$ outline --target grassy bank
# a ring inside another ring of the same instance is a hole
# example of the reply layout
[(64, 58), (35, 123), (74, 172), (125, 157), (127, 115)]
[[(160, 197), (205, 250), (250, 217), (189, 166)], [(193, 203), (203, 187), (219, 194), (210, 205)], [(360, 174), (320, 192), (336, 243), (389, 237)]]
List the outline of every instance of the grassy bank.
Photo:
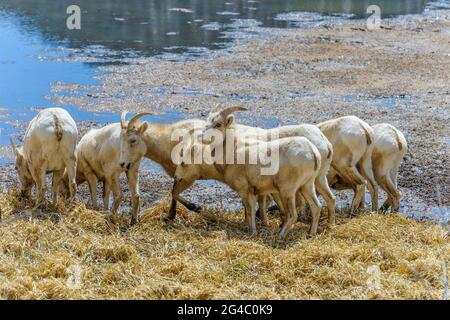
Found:
[(314, 239), (306, 239), (308, 225), (301, 223), (297, 224), (286, 243), (275, 244), (278, 219), (274, 217), (270, 220), (271, 228), (260, 228), (259, 236), (248, 238), (242, 214), (213, 212), (194, 214), (180, 208), (176, 223), (168, 227), (160, 218), (167, 210), (168, 204), (164, 203), (146, 210), (138, 226), (127, 228), (126, 217), (115, 225), (110, 223), (103, 213), (86, 209), (83, 205), (76, 205), (71, 209), (65, 209), (63, 205), (48, 212), (62, 212), (38, 214), (31, 222), (25, 208), (28, 204), (20, 200), (13, 194), (0, 194), (0, 205), (2, 209), (2, 221), (0, 225), (0, 298), (12, 299), (119, 298), (132, 299), (275, 298), (314, 299), (361, 298), (440, 299), (443, 293), (443, 258), (449, 256), (450, 250), (446, 231), (440, 226), (412, 221), (398, 215), (365, 214), (353, 219), (339, 217), (337, 226), (330, 230), (324, 230)]

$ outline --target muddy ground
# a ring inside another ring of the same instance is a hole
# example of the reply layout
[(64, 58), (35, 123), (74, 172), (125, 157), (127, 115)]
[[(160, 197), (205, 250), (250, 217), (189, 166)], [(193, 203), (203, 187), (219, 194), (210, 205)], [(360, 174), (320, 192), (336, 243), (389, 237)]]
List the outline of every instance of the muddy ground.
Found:
[[(218, 104), (222, 106), (239, 104), (252, 110), (238, 115), (238, 121), (248, 124), (268, 126), (292, 123), (316, 123), (336, 117), (354, 114), (372, 124), (388, 122), (400, 129), (405, 135), (410, 147), (400, 170), (399, 184), (404, 194), (402, 202), (404, 212), (418, 218), (432, 217), (448, 221), (450, 201), (450, 137), (448, 125), (450, 116), (450, 11), (441, 10), (423, 14), (383, 20), (381, 29), (369, 31), (362, 20), (340, 20), (313, 28), (271, 29), (261, 28), (252, 24), (235, 32), (233, 45), (225, 50), (212, 52), (203, 59), (190, 61), (168, 57), (140, 58), (130, 64), (102, 67), (106, 72), (100, 77), (101, 85), (87, 87), (75, 84), (56, 83), (53, 87), (54, 94), (48, 97), (58, 105), (71, 105), (91, 111), (149, 111), (160, 113), (165, 110), (176, 110), (185, 113), (187, 117), (203, 117)], [(149, 161), (141, 172), (141, 188), (145, 207), (169, 195), (172, 180)], [(192, 199), (210, 205), (233, 208), (239, 204), (234, 193), (218, 184), (195, 184), (188, 196)], [(17, 185), (12, 164), (2, 167), (4, 188)], [(337, 192), (341, 207), (348, 204), (348, 194)], [(82, 130), (95, 124), (81, 123)], [(87, 199), (85, 185), (82, 198)]]

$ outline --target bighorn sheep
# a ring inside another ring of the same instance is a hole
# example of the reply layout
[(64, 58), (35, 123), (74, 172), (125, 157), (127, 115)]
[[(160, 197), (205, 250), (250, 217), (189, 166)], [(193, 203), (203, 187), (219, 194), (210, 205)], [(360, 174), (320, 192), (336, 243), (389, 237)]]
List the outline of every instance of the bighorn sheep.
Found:
[(91, 130), (83, 136), (78, 145), (76, 151), (78, 161), (76, 178), (77, 183), (88, 182), (91, 198), (91, 202), (94, 207), (97, 207), (97, 185), (98, 181), (103, 181), (104, 188), (103, 197), (103, 205), (105, 210), (109, 210), (109, 198), (112, 190), (114, 200), (111, 208), (112, 214), (116, 214), (122, 198), (120, 187), (119, 177), (122, 172), (126, 173), (132, 197), (132, 215), (131, 224), (136, 223), (139, 210), (139, 199), (138, 172), (141, 160), (147, 151), (147, 145), (143, 142), (141, 138), (148, 126), (146, 122), (141, 123), (138, 119), (143, 116), (150, 114), (148, 113), (140, 113), (131, 118), (127, 124), (125, 120), (126, 112), (121, 114), (121, 122), (110, 124), (102, 128)]
[[(378, 192), (372, 169), (372, 160), (371, 160), (374, 144), (374, 132), (372, 128), (362, 120), (354, 116), (345, 116), (320, 123), (317, 125), (332, 144), (334, 153), (331, 166), (345, 182), (353, 187), (355, 192), (351, 207), (351, 213), (355, 212), (364, 202), (365, 183), (366, 181), (372, 198), (372, 210), (377, 211), (378, 196)], [(329, 182), (332, 186), (331, 179), (329, 175)]]
[[(199, 164), (182, 162), (178, 167), (175, 174), (175, 181), (173, 191), (175, 195), (179, 192), (177, 184), (183, 184), (185, 179), (189, 183), (196, 179), (205, 179), (214, 178), (227, 184), (238, 193), (242, 200), (245, 208), (245, 215), (252, 234), (256, 233), (256, 220), (255, 222), (257, 196), (272, 194), (277, 194), (285, 210), (286, 216), (281, 227), (279, 238), (284, 239), (292, 226), (297, 221), (296, 198), (296, 192), (300, 192), (310, 206), (313, 218), (310, 230), (311, 237), (316, 234), (320, 216), (321, 206), (316, 195), (314, 182), (318, 176), (321, 166), (321, 156), (316, 147), (307, 139), (303, 137), (291, 137), (270, 141), (263, 141), (257, 140), (241, 142), (238, 136), (233, 136), (233, 160), (231, 164), (229, 160), (211, 163), (203, 162)], [(238, 155), (257, 155), (261, 150), (272, 150), (268, 153), (278, 152), (277, 163), (279, 168), (272, 174), (262, 174), (262, 168), (266, 166), (259, 161), (253, 164), (247, 163), (239, 164)], [(210, 149), (205, 153), (214, 154), (215, 146), (200, 144), (201, 153), (205, 154), (204, 149)], [(226, 144), (231, 141), (224, 140), (222, 150), (228, 150)], [(223, 157), (228, 158), (226, 151)]]
[(48, 173), (53, 173), (52, 182), (52, 191), (53, 201), (56, 202), (59, 191), (59, 187), (65, 168), (67, 171), (67, 181), (69, 188), (71, 198), (75, 197), (76, 189), (75, 179), (76, 165), (76, 159), (75, 150), (78, 132), (76, 124), (70, 115), (66, 110), (59, 108), (48, 108), (39, 112), (37, 116), (32, 119), (26, 131), (23, 142), (23, 146), (17, 147), (10, 138), (10, 141), (16, 157), (16, 169), (18, 173), (22, 188), (23, 195), (30, 197), (32, 188), (35, 183), (37, 194), (35, 205), (38, 207), (43, 203), (45, 195), (45, 175)]
[[(174, 133), (178, 130), (181, 132), (188, 132), (193, 133), (195, 128), (201, 128), (203, 124), (203, 120), (194, 119), (190, 120), (184, 120), (171, 125), (165, 125), (152, 123), (148, 123), (145, 129), (140, 134), (135, 136), (136, 140), (146, 145), (147, 149), (145, 155), (148, 158), (162, 166), (162, 167), (169, 176), (173, 177), (175, 173), (176, 167), (172, 160), (172, 150), (180, 142), (176, 140), (176, 136)], [(198, 212), (200, 207), (186, 200), (180, 196), (177, 200), (190, 210)], [(175, 218), (176, 212), (176, 201), (173, 199), (168, 215), (164, 218), (167, 220), (171, 220)]]
[[(401, 194), (398, 189), (397, 182), (398, 169), (403, 158), (407, 151), (407, 143), (403, 134), (393, 126), (388, 124), (383, 123), (372, 126), (375, 135), (374, 146), (372, 156), (372, 163), (375, 180), (378, 184), (387, 194), (387, 199), (379, 210), (386, 211), (391, 205), (391, 211), (394, 212), (399, 210)], [(339, 188), (344, 189), (351, 188), (351, 186), (342, 181), (336, 172), (331, 172), (333, 183)]]
[(335, 209), (336, 199), (329, 187), (326, 176), (331, 164), (333, 153), (333, 149), (331, 144), (317, 126), (306, 124), (285, 126), (271, 129), (264, 129), (237, 124), (234, 116), (231, 112), (247, 110), (245, 108), (232, 106), (225, 109), (219, 112), (214, 112), (209, 115), (205, 125), (205, 132), (212, 128), (220, 131), (225, 138), (226, 130), (235, 130), (237, 136), (250, 136), (255, 137), (259, 140), (267, 141), (269, 139), (291, 137), (297, 136), (306, 138), (315, 145), (319, 152), (322, 160), (320, 169), (315, 184), (317, 191), (324, 199), (327, 205), (329, 217), (329, 225), (335, 224)]

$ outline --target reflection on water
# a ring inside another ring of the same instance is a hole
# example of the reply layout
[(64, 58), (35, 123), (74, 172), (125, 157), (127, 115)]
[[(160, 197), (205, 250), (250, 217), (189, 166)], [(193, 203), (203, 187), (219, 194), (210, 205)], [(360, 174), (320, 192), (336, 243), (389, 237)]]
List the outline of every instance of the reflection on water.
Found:
[[(39, 30), (48, 41), (65, 41), (68, 46), (77, 48), (88, 45), (102, 45), (114, 50), (132, 49), (151, 55), (167, 47), (202, 47), (215, 48), (225, 41), (220, 35), (221, 26), (233, 19), (254, 19), (269, 27), (282, 27), (287, 23), (273, 19), (277, 13), (295, 11), (304, 11), (328, 14), (337, 13), (349, 13), (359, 17), (365, 16), (366, 8), (370, 5), (379, 5), (384, 17), (401, 14), (418, 13), (422, 12), (427, 1), (421, 0), (316, 0), (272, 0), (250, 1), (214, 0), (155, 0), (151, 1), (135, 0), (104, 0), (100, 1), (84, 0), (41, 0), (37, 1), (21, 0), (0, 0), (0, 10), (4, 9), (31, 18), (21, 21), (25, 30)], [(79, 5), (82, 12), (81, 30), (67, 30), (66, 25), (66, 8), (73, 4)]]

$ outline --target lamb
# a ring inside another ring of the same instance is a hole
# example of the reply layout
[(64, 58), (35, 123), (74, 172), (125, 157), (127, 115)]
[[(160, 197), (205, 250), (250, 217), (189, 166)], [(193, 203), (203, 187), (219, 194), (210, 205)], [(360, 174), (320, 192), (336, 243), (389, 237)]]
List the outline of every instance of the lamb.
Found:
[(75, 174), (76, 170), (76, 159), (75, 150), (78, 133), (76, 123), (66, 110), (59, 108), (48, 108), (40, 111), (31, 121), (26, 131), (22, 146), (19, 147), (10, 139), (11, 144), (15, 154), (15, 166), (18, 173), (21, 184), (22, 193), (24, 196), (31, 197), (31, 191), (34, 184), (36, 186), (37, 196), (35, 203), (36, 208), (42, 206), (45, 198), (45, 175), (48, 173), (53, 173), (52, 182), (52, 192), (53, 202), (57, 201), (60, 183), (66, 168), (67, 172), (67, 181), (71, 199), (75, 196), (76, 192)]
[[(367, 183), (372, 200), (372, 210), (376, 212), (378, 205), (378, 191), (373, 174), (372, 165), (372, 154), (374, 147), (374, 132), (372, 128), (362, 120), (354, 116), (345, 116), (323, 122), (317, 125), (331, 143), (334, 151), (331, 166), (345, 183), (351, 185), (355, 192), (351, 207), (351, 212), (353, 213), (364, 204), (365, 183)], [(333, 174), (329, 171), (328, 182), (332, 185)]]
[[(309, 234), (312, 236), (316, 234), (320, 216), (321, 206), (316, 195), (314, 182), (319, 174), (321, 166), (321, 156), (314, 144), (304, 137), (289, 137), (271, 141), (250, 140), (242, 141), (236, 134), (231, 141), (237, 147), (232, 147), (233, 153), (233, 163), (230, 163), (227, 153), (224, 154), (226, 161), (216, 161), (212, 164), (205, 161), (199, 164), (181, 162), (176, 171), (173, 193), (178, 194), (178, 185), (192, 184), (193, 180), (200, 178), (214, 178), (227, 184), (238, 193), (242, 200), (245, 208), (245, 216), (252, 234), (256, 234), (256, 205), (257, 197), (270, 194), (277, 194), (286, 212), (286, 216), (281, 227), (279, 238), (284, 239), (293, 225), (297, 221), (296, 194), (299, 190), (310, 206), (313, 217)], [(272, 174), (263, 174), (264, 160), (256, 163), (238, 163), (239, 155), (252, 155), (259, 154), (260, 150), (269, 150), (272, 155), (278, 151), (277, 170)], [(215, 146), (200, 144), (201, 154), (205, 154), (205, 149), (209, 149), (208, 154), (214, 154)], [(223, 140), (223, 150), (228, 150), (226, 144), (230, 141)]]
[(104, 188), (103, 197), (103, 206), (105, 210), (109, 210), (109, 198), (112, 190), (114, 200), (112, 205), (111, 212), (116, 215), (122, 198), (119, 179), (121, 173), (125, 171), (132, 196), (132, 213), (131, 224), (136, 224), (139, 210), (140, 200), (138, 181), (138, 172), (141, 160), (147, 152), (147, 146), (140, 138), (146, 130), (148, 126), (147, 122), (140, 123), (139, 118), (150, 113), (140, 113), (131, 118), (127, 124), (125, 120), (126, 112), (121, 115), (121, 122), (110, 124), (102, 128), (91, 130), (83, 136), (78, 145), (76, 151), (78, 162), (77, 169), (76, 182), (79, 184), (87, 180), (89, 187), (92, 206), (97, 208), (97, 185), (98, 181), (103, 181)]
[[(310, 124), (292, 125), (269, 129), (268, 130), (259, 128), (236, 124), (235, 117), (231, 113), (235, 111), (243, 111), (248, 109), (233, 106), (225, 109), (219, 112), (214, 112), (209, 115), (205, 125), (205, 132), (212, 128), (221, 132), (224, 138), (226, 134), (226, 130), (235, 130), (237, 136), (254, 136), (259, 140), (266, 141), (272, 139), (272, 137), (281, 138), (297, 136), (306, 138), (315, 145), (319, 152), (322, 160), (319, 174), (315, 182), (318, 193), (323, 197), (327, 205), (329, 217), (329, 225), (335, 224), (335, 209), (336, 199), (331, 191), (327, 181), (327, 176), (331, 163), (333, 155), (333, 149), (331, 144), (318, 127)], [(260, 208), (260, 212), (264, 209)]]
[[(386, 192), (387, 196), (386, 200), (380, 209), (382, 211), (387, 211), (390, 206), (393, 213), (399, 211), (401, 192), (398, 190), (397, 181), (398, 170), (401, 162), (407, 151), (407, 143), (403, 134), (397, 129), (389, 124), (383, 123), (372, 126), (375, 135), (374, 146), (372, 156), (372, 163), (375, 180), (382, 189)], [(331, 172), (332, 177), (331, 180), (336, 187), (343, 189), (351, 188), (351, 186), (340, 180), (336, 172)]]

